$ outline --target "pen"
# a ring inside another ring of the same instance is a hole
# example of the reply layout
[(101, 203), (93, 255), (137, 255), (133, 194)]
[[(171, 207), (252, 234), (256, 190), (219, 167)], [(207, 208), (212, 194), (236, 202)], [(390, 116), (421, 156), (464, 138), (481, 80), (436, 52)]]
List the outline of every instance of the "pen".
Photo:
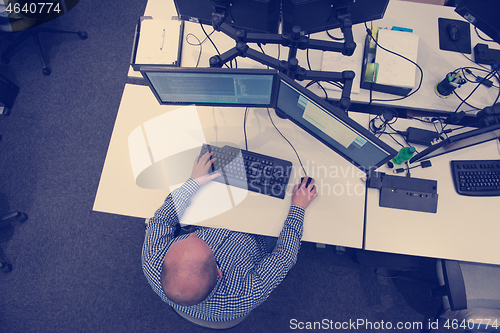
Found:
[(162, 50), (164, 45), (165, 31), (165, 29), (163, 29), (162, 34), (162, 38), (161, 43), (160, 50)]

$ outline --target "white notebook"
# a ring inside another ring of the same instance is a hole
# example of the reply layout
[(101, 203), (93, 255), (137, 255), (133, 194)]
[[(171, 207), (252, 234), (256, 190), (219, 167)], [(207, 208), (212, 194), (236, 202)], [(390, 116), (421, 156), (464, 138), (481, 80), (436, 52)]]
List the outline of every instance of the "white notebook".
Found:
[(179, 37), (181, 26), (181, 22), (176, 20), (164, 20), (146, 19), (141, 22), (139, 41), (135, 61), (136, 64), (163, 64), (174, 65), (178, 58)]
[[(416, 84), (417, 67), (414, 64), (398, 56), (388, 52), (377, 46), (375, 57), (375, 61), (378, 65), (378, 70), (376, 78), (376, 83), (385, 85), (409, 88), (414, 88)], [(384, 29), (380, 29), (378, 32), (377, 42), (383, 47), (389, 50), (402, 55), (415, 62), (417, 62), (418, 45), (419, 41), (419, 36), (413, 33), (407, 32)]]

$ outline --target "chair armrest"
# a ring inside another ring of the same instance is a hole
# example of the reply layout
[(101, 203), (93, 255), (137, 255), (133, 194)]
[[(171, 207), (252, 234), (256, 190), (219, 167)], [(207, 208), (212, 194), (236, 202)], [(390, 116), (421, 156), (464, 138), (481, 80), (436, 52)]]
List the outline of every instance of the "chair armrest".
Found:
[(442, 260), (442, 266), (445, 285), (447, 286), (447, 294), (451, 309), (451, 310), (455, 311), (467, 309), (467, 301), (465, 285), (462, 273), (459, 262), (455, 260)]

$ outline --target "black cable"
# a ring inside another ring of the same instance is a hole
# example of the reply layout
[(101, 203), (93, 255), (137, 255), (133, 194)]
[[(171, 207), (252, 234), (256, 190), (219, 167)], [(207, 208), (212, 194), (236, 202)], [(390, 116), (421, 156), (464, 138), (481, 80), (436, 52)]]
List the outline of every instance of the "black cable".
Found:
[[(407, 140), (405, 136), (400, 133), (398, 133), (403, 139), (407, 145), (408, 147), (412, 147)], [(391, 125), (391, 123), (387, 123), (388, 127), (392, 129), (393, 131), (398, 132), (398, 131), (394, 129)], [(402, 145), (403, 147), (405, 146), (403, 145)], [(417, 150), (416, 153), (418, 153)], [(393, 139), (395, 140), (394, 137)]]
[[(264, 55), (266, 54), (261, 44), (262, 43), (257, 43), (257, 44), (261, 51)], [(269, 69), (269, 67), (267, 64), (267, 69)]]
[[(484, 79), (478, 77), (476, 74), (472, 73), (471, 69), (472, 70), (475, 70), (484, 72), (488, 73), (491, 71), (485, 67), (478, 64), (482, 68), (477, 67), (473, 67), (469, 66), (460, 68), (464, 73), (464, 77), (467, 81), (472, 83), (476, 83), (481, 82), (479, 81)], [(466, 77), (465, 73), (472, 75), (475, 79), (475, 81), (470, 80)], [(498, 73), (495, 73), (494, 76), (496, 80), (500, 83), (500, 77)], [(500, 88), (499, 86), (495, 86), (493, 83), (491, 87), (498, 88)], [(471, 61), (473, 61), (467, 57), (465, 57)]]
[(317, 81), (313, 80), (314, 81), (311, 81), (307, 84), (306, 84), (305, 88), (307, 88), (314, 84), (316, 84), (322, 89), (325, 94), (325, 100), (328, 100), (328, 95), (324, 87)]
[(268, 107), (267, 109), (268, 115), (271, 122), (274, 127), (277, 131), (288, 143), (292, 148), (296, 155), (303, 171), (305, 175), (306, 176), (307, 176), (307, 172), (305, 170), (299, 155), (294, 147), (291, 143), (280, 131), (274, 123), (271, 116), (269, 109)]
[(485, 39), (484, 37), (480, 36), (479, 32), (477, 27), (475, 26), (474, 28), (476, 33), (478, 37), (479, 38), (484, 41), (489, 42), (496, 42), (492, 39)]
[[(480, 110), (483, 108), (479, 108), (474, 106), (467, 102), (459, 96), (457, 92), (454, 89), (453, 94), (464, 104), (465, 104), (473, 109), (474, 110), (464, 111), (466, 112), (470, 112), (476, 110)], [(470, 81), (473, 83), (477, 83), (478, 82), (474, 82)]]
[[(462, 101), (458, 106), (450, 117), (454, 115), (458, 112), (460, 108), (474, 93), (481, 85), (481, 83), (477, 83), (476, 86), (466, 98), (462, 100)], [(488, 74), (485, 78), (485, 80), (488, 79), (495, 74), (496, 70), (497, 69), (490, 71)], [(446, 124), (443, 126), (443, 130), (445, 129), (448, 124)], [(498, 101), (498, 97), (500, 96), (496, 96)], [(499, 91), (499, 95), (500, 95), (500, 89)], [(496, 104), (496, 101), (495, 102)]]
[(337, 41), (341, 41), (344, 40), (344, 37), (334, 37), (334, 36), (330, 34), (329, 30), (326, 31), (326, 32), (329, 37), (333, 40)]
[(400, 98), (381, 100), (383, 99), (372, 99), (371, 88), (370, 91), (370, 105), (372, 101), (386, 102), (389, 101), (397, 101), (408, 98), (409, 97), (416, 93), (421, 87), (423, 80), (423, 76), (424, 74), (422, 69), (417, 63), (410, 59), (402, 55), (387, 49), (380, 45), (376, 40), (373, 35), (371, 30), (367, 26), (366, 22), (364, 22), (367, 33), (377, 46), (386, 51), (390, 53), (400, 57), (410, 62), (416, 66), (419, 69), (420, 73), (420, 78), (419, 82), (418, 87), (407, 95)]
[[(375, 134), (375, 135), (384, 133), (386, 128), (386, 123), (385, 121), (381, 119), (380, 115), (378, 115), (369, 121), (369, 128), (372, 133)], [(376, 126), (375, 124), (376, 120), (378, 120), (382, 121), (382, 124), (380, 126)]]
[[(210, 37), (210, 36), (213, 32), (210, 35), (206, 32), (202, 23), (200, 23), (200, 26), (202, 30), (204, 33), (215, 49), (218, 55), (220, 56), (222, 54), (219, 51), (217, 47), (213, 41)], [(227, 64), (223, 64), (228, 68), (230, 68)], [(237, 68), (237, 64), (236, 62), (236, 66)], [(215, 32), (215, 29), (214, 30)]]
[[(384, 133), (387, 125), (394, 124), (397, 120), (398, 115), (397, 110), (391, 107), (384, 107), (382, 111), (382, 112), (369, 121), (369, 127), (373, 134), (380, 134)], [(390, 120), (386, 120), (383, 116), (386, 110), (387, 111), (392, 111), (392, 117)], [(374, 125), (376, 120), (380, 120), (383, 124), (379, 126)]]
[[(306, 61), (308, 65), (308, 69), (311, 70), (312, 70), (312, 68), (310, 62), (309, 52), (309, 48), (307, 48), (306, 51)], [(309, 34), (307, 37), (309, 38)]]
[(248, 146), (246, 130), (246, 126), (247, 114), (249, 107), (246, 107), (244, 115), (244, 120), (243, 125), (244, 133), (245, 149), (246, 150), (248, 150)]
[[(321, 84), (320, 82), (316, 81), (312, 81), (305, 87), (307, 87), (315, 83), (322, 89), (325, 94), (325, 100), (328, 100), (328, 95), (325, 89)], [(308, 65), (309, 70), (313, 70), (312, 69), (310, 62), (309, 52), (309, 48), (307, 49), (306, 50), (306, 61)]]
[(341, 83), (333, 81), (326, 81), (326, 83), (328, 83), (337, 87), (342, 90), (343, 90), (343, 85)]
[[(470, 61), (481, 67), (482, 68), (474, 67), (465, 67), (461, 68), (463, 69), (467, 72), (468, 69), (472, 69), (481, 71), (489, 73), (491, 73), (491, 71), (482, 65), (475, 62), (464, 54), (463, 52), (462, 55)], [(499, 74), (498, 69), (497, 69), (495, 70), (494, 71), (494, 75), (493, 75), (497, 81), (498, 81), (499, 85), (498, 87), (492, 84), (492, 87), (497, 88), (499, 89), (499, 92), (497, 96), (493, 105), (496, 104), (499, 99), (500, 95), (500, 72)], [(472, 73), (469, 74), (472, 74), (477, 80), (477, 76)], [(470, 104), (466, 103), (468, 105), (472, 107)], [(486, 76), (485, 78), (482, 80), (486, 80)], [(459, 96), (455, 94), (457, 97)], [(477, 83), (477, 82), (478, 81), (474, 82)], [(465, 73), (464, 76), (465, 78)]]
[(390, 133), (385, 132), (381, 134), (384, 134), (389, 135), (397, 144), (404, 148), (405, 146), (399, 142), (399, 141), (395, 139), (393, 135), (391, 133)]
[(441, 121), (440, 122), (441, 126), (441, 130), (438, 130), (438, 129), (435, 122), (433, 122), (433, 125), (438, 136), (439, 137), (443, 131), (442, 126), (443, 128), (443, 125)]

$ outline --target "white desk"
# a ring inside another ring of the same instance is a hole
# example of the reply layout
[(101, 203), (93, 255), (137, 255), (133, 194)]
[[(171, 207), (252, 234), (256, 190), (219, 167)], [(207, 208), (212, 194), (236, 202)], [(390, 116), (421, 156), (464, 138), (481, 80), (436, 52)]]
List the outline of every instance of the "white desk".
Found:
[[(426, 169), (412, 169), (412, 176), (437, 180), (439, 197), (438, 214), (432, 214), (378, 207), (379, 190), (369, 189), (367, 193), (365, 239), (365, 249), (398, 253), (500, 264), (500, 256), (496, 248), (496, 240), (498, 233), (498, 197), (486, 198), (475, 198), (460, 196), (454, 190), (449, 167), (449, 159), (483, 159), (498, 158), (498, 142), (491, 142), (432, 159), (433, 167)], [(362, 186), (354, 168), (289, 122), (273, 117), (277, 125), (298, 149), (305, 164), (309, 163), (309, 174), (324, 184), (323, 191), (336, 187), (338, 193), (343, 189), (343, 195), (321, 195), (308, 210), (303, 240), (360, 248), (363, 241), (364, 196), (347, 194), (347, 189)], [(132, 176), (126, 143), (128, 136), (133, 129), (149, 119), (173, 109), (159, 105), (147, 88), (126, 85), (93, 210), (149, 218), (169, 191), (142, 189), (136, 185)], [(379, 26), (400, 26), (413, 28), (420, 37), (418, 61), (426, 71), (421, 91), (408, 99), (386, 104), (414, 108), (454, 111), (459, 102), (455, 97), (440, 99), (433, 93), (434, 85), (443, 79), (447, 73), (459, 67), (473, 65), (462, 54), (439, 50), (437, 33), (438, 17), (461, 19), (450, 7), (428, 5), (392, 0), (384, 18), (373, 23)], [(290, 197), (276, 204), (266, 197), (252, 197), (226, 213), (200, 223), (209, 226), (223, 226), (238, 230), (269, 235), (278, 235)], [(199, 108), (199, 114), (207, 140), (214, 140), (216, 133), (219, 141), (227, 141), (242, 147), (242, 110)], [(274, 131), (267, 118), (267, 111), (250, 111), (249, 149), (290, 160), (298, 167), (296, 158), (291, 150)], [(149, 1), (145, 14), (158, 18), (166, 18), (176, 15), (174, 7), (157, 1)], [(491, 103), (498, 91), (481, 87), (469, 102), (481, 108)], [(194, 66), (198, 57), (199, 47), (183, 44), (182, 66)], [(222, 52), (232, 47), (234, 42), (221, 33), (215, 33), (212, 38)], [(200, 63), (204, 67), (215, 52), (210, 43), (205, 42)], [(361, 48), (365, 37), (364, 26), (358, 24), (354, 29), (354, 38)], [(198, 24), (186, 23), (185, 34), (194, 33), (202, 40), (204, 36)], [(322, 51), (310, 51), (313, 69), (320, 69)], [(369, 99), (367, 91), (362, 90), (359, 94), (352, 94), (352, 101), (368, 103)], [(263, 67), (252, 60), (239, 58), (238, 67)], [(351, 113), (351, 117), (367, 127), (369, 115)], [(400, 119), (394, 127), (402, 129), (420, 124)], [(266, 45), (266, 53), (277, 57), (278, 46)], [(465, 96), (474, 88), (470, 83), (459, 89), (460, 95)], [(394, 96), (375, 92), (373, 98), (394, 98)], [(298, 51), (301, 65), (305, 64), (304, 52)], [(480, 41), (472, 30), (472, 46)], [(323, 176), (310, 172), (315, 168), (323, 171)], [(285, 48), (281, 48), (281, 59), (286, 59)], [(296, 174), (290, 183), (296, 183), (300, 176)], [(220, 132), (214, 133), (214, 119)], [(391, 173), (389, 169), (381, 168), (377, 171)], [(389, 137), (387, 142), (398, 148)], [(324, 38), (321, 33), (311, 37)], [(338, 171), (333, 173), (328, 172), (332, 167)], [(329, 92), (329, 97), (335, 97), (335, 93)], [(350, 68), (358, 73), (360, 69)], [(316, 90), (320, 97), (323, 92)], [(134, 77), (138, 73), (128, 73)]]
[[(370, 188), (367, 193), (365, 249), (370, 250), (478, 262), (500, 264), (500, 253), (498, 249), (498, 236), (500, 232), (499, 218), (500, 214), (499, 197), (473, 197), (458, 195), (454, 188), (450, 165), (450, 160), (483, 159), (500, 159), (500, 144), (497, 139), (489, 142), (436, 157), (431, 159), (432, 167), (423, 169), (419, 167), (411, 170), (411, 177), (437, 180), (438, 209), (436, 214), (379, 207), (379, 190)], [(393, 126), (397, 130), (405, 130), (410, 126), (422, 127), (417, 122), (399, 118)], [(395, 148), (399, 147), (389, 136), (383, 135), (383, 140)], [(391, 169), (382, 166), (378, 171), (393, 174)], [(357, 119), (366, 125), (367, 117), (361, 117)], [(420, 152), (424, 147), (415, 146)], [(429, 130), (434, 129), (430, 124)]]
[[(271, 111), (273, 121), (287, 139), (291, 141), (298, 152), (308, 174), (315, 179), (320, 194), (307, 210), (303, 237), (305, 241), (361, 248), (363, 231), (365, 192), (365, 183), (360, 179), (362, 175), (358, 169), (291, 122), (280, 119)], [(178, 108), (159, 105), (148, 86), (126, 85), (118, 113), (94, 205), (94, 210), (116, 214), (141, 217), (151, 217), (170, 191), (167, 178), (167, 189), (146, 189), (137, 185), (133, 174), (129, 151), (129, 137), (132, 131), (149, 120)], [(203, 226), (222, 227), (245, 232), (278, 236), (290, 206), (291, 191), (292, 185), (297, 184), (303, 174), (296, 156), (292, 149), (271, 124), (266, 109), (249, 109), (246, 127), (249, 150), (292, 161), (294, 168), (290, 181), (289, 192), (284, 200), (274, 198), (249, 192), (242, 202), (224, 213), (200, 222)], [(197, 107), (198, 115), (207, 142), (221, 146), (229, 143), (244, 149), (243, 121), (244, 108), (225, 108)], [(180, 172), (188, 179), (191, 170), (193, 158), (189, 158)], [(193, 202), (191, 209), (205, 210), (204, 202)], [(164, 145), (177, 145), (176, 137), (171, 137)], [(186, 126), (190, 124), (178, 123), (179, 127)], [(165, 170), (166, 175), (171, 170)]]
[[(464, 66), (477, 66), (466, 58), (461, 53), (439, 50), (438, 18), (442, 17), (465, 21), (461, 16), (454, 12), (454, 8), (450, 7), (424, 4), (405, 1), (391, 0), (383, 19), (373, 21), (373, 26), (377, 26), (390, 28), (394, 26), (410, 28), (420, 37), (417, 61), (424, 71), (424, 78), (421, 89), (414, 95), (400, 101), (388, 102), (373, 102), (373, 104), (398, 106), (413, 109), (423, 109), (447, 111), (454, 111), (460, 103), (459, 99), (454, 96), (444, 99), (438, 97), (434, 91), (435, 85), (443, 79), (447, 73)], [(470, 103), (478, 107), (483, 107), (493, 104), (498, 90), (487, 88), (483, 86), (469, 99)], [(360, 24), (353, 27), (353, 34), (358, 47), (363, 47), (366, 34), (364, 25)], [(351, 95), (352, 102), (369, 103), (369, 91), (361, 89), (360, 93)], [(458, 94), (464, 98), (471, 92), (475, 85), (469, 83), (456, 90)], [(373, 99), (391, 99), (399, 97), (397, 96), (373, 91)], [(311, 64), (318, 69), (321, 62), (321, 53), (315, 52), (315, 58), (311, 55)], [(478, 43), (487, 43), (479, 39), (471, 26), (472, 48)], [(361, 72), (361, 63), (359, 68), (351, 68), (358, 76)], [(321, 97), (325, 94), (319, 89), (315, 92)], [(329, 97), (336, 98), (339, 94), (329, 93)], [(494, 43), (490, 43), (491, 47), (498, 48)], [(326, 33), (321, 37), (326, 39)], [(303, 65), (303, 60), (299, 59)]]

